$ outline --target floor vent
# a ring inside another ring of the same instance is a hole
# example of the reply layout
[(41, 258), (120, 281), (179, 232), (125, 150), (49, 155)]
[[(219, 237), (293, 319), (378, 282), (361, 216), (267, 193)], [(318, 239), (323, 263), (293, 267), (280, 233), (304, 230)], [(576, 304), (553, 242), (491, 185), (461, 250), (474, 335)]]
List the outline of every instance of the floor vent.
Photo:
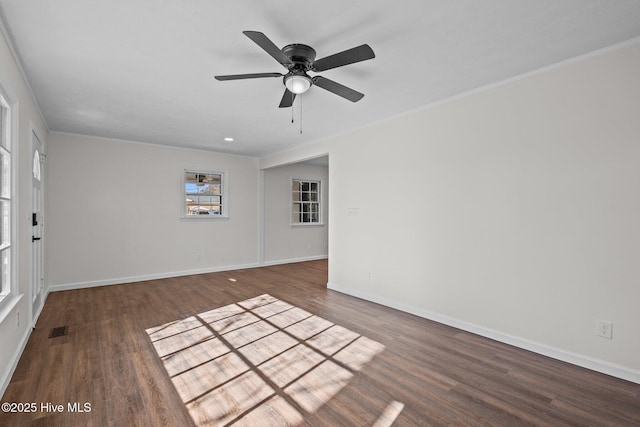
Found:
[(67, 335), (68, 330), (68, 326), (64, 326), (60, 327), (55, 327), (51, 329), (49, 336), (49, 338), (53, 338), (62, 336)]

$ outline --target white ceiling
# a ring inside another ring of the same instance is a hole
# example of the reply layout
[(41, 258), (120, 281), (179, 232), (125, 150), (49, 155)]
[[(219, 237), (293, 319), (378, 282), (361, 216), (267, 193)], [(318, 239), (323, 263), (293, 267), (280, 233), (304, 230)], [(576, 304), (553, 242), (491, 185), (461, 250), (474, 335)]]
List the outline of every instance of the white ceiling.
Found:
[[(1, 16), (50, 130), (248, 155), (261, 156), (357, 128), (480, 87), (604, 47), (640, 36), (640, 0), (411, 0), (381, 1), (328, 0), (312, 2), (287, 0), (214, 1), (201, 0), (0, 0)], [(285, 88), (279, 78), (219, 82), (213, 75), (286, 71), (272, 58), (243, 34), (243, 30), (263, 31), (278, 47), (297, 42), (315, 47), (318, 59), (367, 42), (376, 53), (375, 59), (319, 73), (367, 95), (355, 104), (315, 86), (303, 97), (303, 135), (299, 130), (300, 98), (294, 105), (295, 124), (291, 124), (292, 110), (277, 108)], [(228, 135), (236, 139), (233, 144), (222, 141)]]

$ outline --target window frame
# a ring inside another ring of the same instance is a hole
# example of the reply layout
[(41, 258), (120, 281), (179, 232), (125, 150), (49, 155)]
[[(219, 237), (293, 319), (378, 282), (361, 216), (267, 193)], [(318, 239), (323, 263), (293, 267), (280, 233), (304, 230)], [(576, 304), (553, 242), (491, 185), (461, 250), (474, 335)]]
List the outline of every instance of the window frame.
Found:
[[(210, 220), (229, 219), (229, 192), (228, 190), (229, 174), (227, 170), (213, 169), (204, 170), (199, 168), (184, 168), (182, 171), (181, 187), (182, 207), (180, 218), (184, 220)], [(221, 179), (220, 188), (221, 205), (220, 214), (214, 215), (187, 215), (187, 192), (186, 188), (187, 180), (187, 173), (191, 173), (209, 175), (220, 175)]]
[(4, 126), (0, 126), (1, 132), (5, 132), (8, 139), (8, 148), (3, 147), (0, 140), (0, 147), (9, 155), (9, 195), (1, 200), (9, 200), (9, 244), (1, 250), (9, 252), (9, 285), (4, 291), (0, 286), (0, 323), (7, 316), (20, 299), (18, 284), (19, 280), (18, 273), (18, 252), (17, 247), (18, 235), (17, 209), (18, 205), (17, 194), (17, 160), (19, 111), (17, 98), (13, 94), (9, 86), (0, 74), (0, 106), (8, 112)]
[[(324, 226), (323, 204), (324, 205), (322, 194), (323, 190), (323, 180), (321, 179), (294, 177), (290, 178), (289, 193), (289, 221), (291, 227), (305, 227)], [(315, 222), (294, 222), (293, 218), (295, 213), (294, 208), (294, 204), (303, 202), (314, 203), (318, 204), (318, 220)], [(293, 193), (293, 187), (295, 182), (306, 183), (316, 183), (318, 186), (318, 201), (300, 201), (294, 200)]]

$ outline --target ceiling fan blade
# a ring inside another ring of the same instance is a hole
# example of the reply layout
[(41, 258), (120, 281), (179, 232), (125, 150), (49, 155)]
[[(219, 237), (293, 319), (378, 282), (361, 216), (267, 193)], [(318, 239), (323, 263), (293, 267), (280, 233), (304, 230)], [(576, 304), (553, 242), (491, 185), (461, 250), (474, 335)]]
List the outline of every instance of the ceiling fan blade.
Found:
[(296, 94), (292, 92), (287, 89), (286, 88), (280, 103), (279, 108), (285, 108), (292, 107), (294, 101), (296, 96)]
[(258, 45), (277, 61), (281, 64), (286, 67), (293, 64), (289, 57), (286, 56), (266, 35), (260, 32), (254, 31), (243, 31), (243, 35), (244, 34)]
[(315, 85), (351, 101), (356, 102), (363, 98), (365, 94), (363, 94), (329, 79), (325, 78), (321, 76), (316, 76), (312, 78), (314, 85)]
[(247, 74), (229, 75), (215, 76), (215, 79), (221, 81), (231, 80), (248, 79), (258, 78), (275, 77), (282, 77), (282, 74), (278, 73), (255, 73), (253, 74)]
[(346, 65), (363, 61), (375, 58), (375, 54), (371, 48), (366, 44), (346, 50), (327, 57), (316, 60), (313, 64), (313, 69), (319, 72), (339, 67)]

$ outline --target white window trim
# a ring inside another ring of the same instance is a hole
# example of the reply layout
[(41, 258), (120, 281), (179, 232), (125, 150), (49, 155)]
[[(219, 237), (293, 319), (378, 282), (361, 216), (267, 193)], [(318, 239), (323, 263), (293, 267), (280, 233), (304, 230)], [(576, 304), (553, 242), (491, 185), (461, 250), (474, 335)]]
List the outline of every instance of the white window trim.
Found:
[[(198, 168), (184, 168), (182, 171), (181, 186), (181, 212), (180, 219), (190, 221), (200, 221), (229, 219), (229, 192), (228, 190), (229, 174), (228, 170), (211, 169), (205, 170)], [(186, 215), (186, 197), (185, 190), (186, 182), (185, 178), (187, 172), (192, 172), (204, 174), (217, 174), (222, 176), (222, 211), (220, 215)]]
[(10, 111), (10, 116), (8, 122), (10, 132), (11, 144), (11, 223), (11, 234), (10, 238), (11, 254), (11, 259), (10, 264), (11, 274), (9, 290), (7, 294), (0, 298), (0, 323), (4, 320), (18, 303), (22, 296), (19, 292), (18, 283), (19, 283), (18, 260), (18, 220), (17, 216), (18, 198), (18, 187), (17, 183), (18, 171), (18, 151), (19, 105), (17, 97), (14, 95), (5, 79), (0, 74), (0, 93), (9, 107)]
[[(322, 179), (311, 178), (295, 177), (291, 177), (290, 181), (289, 192), (289, 209), (288, 207), (290, 227), (320, 227), (324, 226), (324, 204), (322, 194), (324, 190), (324, 184)], [(318, 204), (318, 222), (301, 223), (297, 223), (293, 222), (293, 212), (292, 212), (294, 200), (293, 199), (293, 194), (292, 187), (294, 181), (299, 181), (314, 182), (319, 183)]]

